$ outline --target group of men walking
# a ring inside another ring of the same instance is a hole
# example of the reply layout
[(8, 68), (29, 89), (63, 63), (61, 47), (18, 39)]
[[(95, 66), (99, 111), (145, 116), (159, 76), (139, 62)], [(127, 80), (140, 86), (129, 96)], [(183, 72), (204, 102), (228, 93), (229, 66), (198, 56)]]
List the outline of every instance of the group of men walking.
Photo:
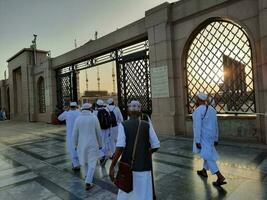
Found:
[(76, 102), (71, 102), (69, 107), (61, 114), (57, 117), (61, 121), (66, 121), (66, 139), (67, 147), (72, 163), (72, 168), (75, 172), (80, 170), (80, 166), (84, 166), (86, 173), (86, 177), (85, 181), (87, 190), (91, 189), (93, 186), (92, 182), (94, 173), (98, 159), (101, 166), (104, 166), (107, 159), (112, 157), (115, 151), (115, 147), (118, 133), (118, 124), (123, 123), (123, 118), (119, 108), (115, 106), (112, 97), (107, 102), (107, 107), (104, 103), (104, 101), (99, 99), (96, 103), (96, 108), (94, 109), (92, 108), (92, 104), (88, 103), (83, 104), (80, 111)]
[[(132, 101), (128, 106), (128, 120), (124, 121), (119, 108), (114, 105), (113, 99), (108, 99), (106, 106), (103, 100), (97, 100), (95, 109), (92, 108), (92, 104), (88, 103), (83, 104), (80, 112), (77, 108), (77, 102), (70, 102), (70, 109), (63, 112), (58, 118), (61, 121), (66, 120), (67, 130), (67, 135), (66, 140), (69, 153), (71, 158), (73, 170), (80, 170), (80, 166), (84, 167), (86, 173), (85, 182), (85, 189), (90, 190), (93, 186), (93, 177), (98, 161), (100, 166), (104, 166), (108, 158), (113, 159), (109, 170), (109, 175), (111, 180), (116, 184), (115, 168), (119, 159), (120, 164), (125, 163), (129, 166), (132, 172), (132, 190), (126, 192), (117, 184), (119, 188), (117, 200), (150, 200), (155, 199), (155, 192), (153, 180), (152, 159), (152, 154), (160, 148), (160, 143), (154, 129), (150, 119), (147, 115), (144, 119), (141, 112), (141, 104), (137, 101)], [(198, 175), (204, 178), (208, 177), (207, 171), (210, 170), (212, 174), (216, 174), (218, 178), (212, 185), (219, 186), (226, 184), (224, 176), (220, 172), (216, 162), (219, 158), (218, 154), (215, 147), (218, 145), (218, 126), (215, 108), (207, 103), (208, 95), (204, 93), (198, 93), (196, 96), (196, 108), (192, 115), (193, 121), (193, 131), (194, 135), (193, 146), (193, 151), (199, 154), (203, 160), (203, 169), (196, 171)]]

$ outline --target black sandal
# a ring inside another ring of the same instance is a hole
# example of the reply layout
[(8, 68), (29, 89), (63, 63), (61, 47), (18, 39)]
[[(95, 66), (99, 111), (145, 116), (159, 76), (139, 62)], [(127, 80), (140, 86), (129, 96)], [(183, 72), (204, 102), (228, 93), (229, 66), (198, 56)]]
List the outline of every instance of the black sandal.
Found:
[(199, 176), (206, 178), (208, 177), (207, 172), (202, 169), (203, 170), (198, 170), (197, 173)]
[(213, 185), (216, 187), (221, 187), (219, 186), (227, 184), (227, 182), (225, 182), (225, 178), (221, 178), (223, 179), (217, 179), (217, 181), (212, 183), (214, 184)]

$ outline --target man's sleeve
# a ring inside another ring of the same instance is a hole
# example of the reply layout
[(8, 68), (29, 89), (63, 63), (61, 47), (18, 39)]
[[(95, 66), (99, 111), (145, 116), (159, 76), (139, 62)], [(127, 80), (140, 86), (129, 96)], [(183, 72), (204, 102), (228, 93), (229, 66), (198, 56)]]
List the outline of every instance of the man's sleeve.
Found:
[(66, 116), (67, 112), (65, 111), (58, 116), (58, 120), (62, 121), (66, 120)]
[(122, 124), (120, 123), (118, 126), (118, 136), (117, 140), (116, 147), (123, 147), (123, 149), (126, 145), (126, 138), (124, 128)]
[(194, 112), (196, 113), (193, 113), (193, 127), (194, 139), (196, 143), (200, 143), (201, 134), (202, 124), (202, 120), (201, 113), (198, 111), (200, 110)]
[(151, 120), (149, 120), (149, 126), (150, 124), (149, 133), (149, 138), (151, 146), (152, 149), (159, 148), (160, 148), (160, 142), (153, 127)]

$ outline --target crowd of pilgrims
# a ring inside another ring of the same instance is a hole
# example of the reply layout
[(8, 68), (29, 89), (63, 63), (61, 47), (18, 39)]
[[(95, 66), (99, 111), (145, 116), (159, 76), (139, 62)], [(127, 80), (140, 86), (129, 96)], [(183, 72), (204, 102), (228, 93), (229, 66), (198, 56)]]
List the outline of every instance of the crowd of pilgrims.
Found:
[[(110, 177), (114, 176), (114, 170), (117, 161), (120, 156), (126, 158), (132, 156), (127, 153), (123, 153), (120, 149), (124, 149), (129, 141), (127, 129), (133, 125), (133, 127), (129, 130), (135, 130), (136, 135), (137, 130), (136, 122), (140, 122), (142, 131), (138, 137), (145, 137), (148, 141), (146, 145), (142, 144), (135, 152), (143, 157), (142, 149), (149, 149), (150, 151), (158, 149), (160, 145), (160, 143), (155, 132), (150, 119), (147, 115), (143, 115), (142, 121), (140, 117), (141, 113), (141, 104), (137, 101), (131, 101), (128, 108), (129, 112), (128, 120), (124, 121), (121, 111), (115, 104), (112, 97), (105, 102), (100, 99), (97, 100), (95, 106), (89, 103), (84, 103), (79, 110), (76, 102), (71, 102), (69, 106), (65, 108), (65, 111), (58, 116), (58, 120), (66, 122), (66, 138), (67, 148), (72, 164), (72, 170), (79, 171), (83, 167), (86, 175), (85, 178), (85, 189), (89, 190), (94, 187), (93, 178), (96, 167), (104, 167), (108, 159), (113, 159), (113, 163), (110, 169)], [(143, 160), (150, 160), (149, 162), (152, 162), (147, 156), (142, 159), (138, 158), (133, 168), (139, 167), (141, 161), (141, 168), (137, 171), (133, 173), (133, 183), (134, 191), (129, 193), (119, 190), (118, 199), (136, 199), (143, 195), (142, 199), (150, 199), (149, 196), (152, 192), (151, 170), (150, 166), (144, 168), (142, 164)], [(147, 126), (147, 130), (143, 128)], [(131, 155), (133, 150), (131, 149)]]
[[(153, 175), (152, 154), (160, 148), (160, 142), (149, 117), (141, 113), (141, 105), (139, 101), (131, 101), (128, 106), (128, 118), (124, 121), (121, 111), (114, 103), (113, 99), (109, 98), (106, 103), (102, 100), (98, 99), (95, 106), (89, 103), (84, 103), (79, 110), (76, 102), (71, 102), (68, 108), (58, 116), (58, 120), (62, 121), (66, 121), (66, 140), (68, 152), (72, 163), (72, 169), (78, 172), (82, 166), (85, 172), (85, 189), (89, 190), (94, 187), (93, 180), (94, 174), (96, 167), (104, 167), (108, 159), (112, 160), (109, 170), (109, 178), (119, 187), (117, 200), (151, 200), (156, 198)], [(217, 187), (226, 184), (225, 178), (220, 172), (216, 162), (220, 158), (215, 148), (218, 144), (219, 134), (216, 112), (212, 105), (208, 103), (208, 95), (201, 92), (196, 95), (196, 107), (192, 115), (194, 139), (193, 140), (193, 152), (197, 153), (203, 160), (203, 169), (197, 171), (198, 175), (203, 178), (208, 178), (208, 170), (213, 174), (217, 175), (217, 180), (212, 184)], [(128, 192), (115, 181), (121, 177), (115, 176), (117, 164), (125, 163), (131, 167), (132, 179), (132, 187)]]

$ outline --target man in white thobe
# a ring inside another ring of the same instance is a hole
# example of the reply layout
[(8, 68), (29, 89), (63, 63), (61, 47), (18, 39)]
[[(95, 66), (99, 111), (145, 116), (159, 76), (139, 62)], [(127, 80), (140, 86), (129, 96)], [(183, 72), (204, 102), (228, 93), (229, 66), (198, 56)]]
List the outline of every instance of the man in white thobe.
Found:
[(118, 137), (116, 147), (117, 147), (114, 156), (111, 166), (110, 165), (109, 175), (112, 181), (115, 181), (114, 174), (114, 168), (121, 155), (121, 161), (125, 162), (130, 164), (133, 150), (133, 145), (135, 141), (135, 137), (137, 133), (139, 123), (140, 123), (139, 136), (138, 135), (137, 146), (133, 166), (132, 165), (133, 173), (133, 190), (129, 194), (119, 189), (117, 200), (152, 200), (154, 191), (152, 190), (154, 189), (152, 181), (152, 163), (151, 154), (159, 149), (160, 143), (156, 134), (153, 128), (150, 123), (146, 121), (140, 120), (141, 108), (141, 104), (137, 101), (132, 101), (129, 106), (129, 112), (130, 118), (118, 125)]
[(74, 125), (73, 134), (73, 141), (74, 145), (77, 149), (78, 154), (81, 165), (84, 166), (86, 175), (85, 182), (85, 189), (90, 190), (94, 186), (92, 183), (95, 170), (98, 160), (100, 156), (99, 150), (102, 146), (100, 135), (101, 130), (99, 122), (96, 116), (90, 110), (92, 105), (88, 103), (84, 103), (82, 107), (82, 112), (80, 116), (76, 120)]
[(226, 184), (224, 176), (220, 172), (216, 162), (219, 158), (218, 154), (215, 147), (218, 145), (218, 125), (217, 121), (216, 110), (211, 106), (205, 103), (208, 97), (208, 95), (202, 92), (197, 94), (196, 101), (196, 105), (197, 107), (192, 116), (193, 118), (193, 127), (194, 137), (193, 148), (193, 152), (198, 153), (202, 157), (204, 161), (202, 170), (197, 171), (197, 174), (203, 177), (208, 177), (207, 170), (210, 170), (212, 174), (216, 174), (218, 178), (216, 182), (213, 182), (213, 185), (218, 186)]
[(70, 104), (70, 108), (69, 110), (65, 110), (63, 113), (58, 116), (58, 120), (63, 121), (65, 120), (66, 122), (66, 139), (67, 147), (72, 163), (72, 169), (75, 171), (79, 171), (80, 169), (80, 165), (77, 153), (73, 145), (72, 138), (73, 126), (76, 119), (81, 113), (77, 108), (77, 103), (75, 102), (71, 102)]
[(115, 152), (117, 139), (118, 135), (118, 125), (123, 122), (123, 118), (122, 114), (120, 110), (117, 106), (116, 107), (112, 98), (109, 98), (107, 101), (108, 107), (107, 105), (107, 109), (111, 116), (111, 118), (113, 114), (112, 114), (113, 112), (115, 117), (116, 123), (116, 124), (111, 126), (110, 131), (110, 148), (112, 153), (112, 157)]
[(102, 142), (101, 156), (100, 163), (101, 166), (104, 166), (109, 156), (111, 156), (111, 149), (110, 140), (111, 142), (110, 135), (110, 126), (111, 128), (110, 120), (109, 123), (110, 124), (104, 124), (108, 127), (104, 127), (102, 122), (106, 122), (107, 120), (101, 120), (102, 116), (101, 118), (100, 113), (104, 113), (105, 117), (103, 118), (108, 118), (108, 120), (109, 120), (109, 114), (106, 108), (105, 109), (104, 101), (100, 99), (98, 99), (96, 103), (97, 107), (97, 110), (93, 113), (97, 116), (100, 123), (101, 130), (101, 134), (100, 134)]

